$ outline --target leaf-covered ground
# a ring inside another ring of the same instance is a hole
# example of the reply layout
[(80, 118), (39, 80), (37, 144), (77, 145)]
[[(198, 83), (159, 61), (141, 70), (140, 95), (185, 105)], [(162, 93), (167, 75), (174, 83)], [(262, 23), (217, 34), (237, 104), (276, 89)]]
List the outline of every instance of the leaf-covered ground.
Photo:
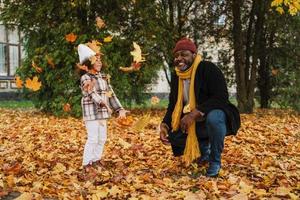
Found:
[(138, 131), (129, 126), (121, 126), (113, 117), (109, 122), (109, 131), (103, 159), (104, 167), (98, 171), (97, 178), (91, 181), (82, 181), (77, 178), (81, 170), (82, 155), (86, 136), (84, 125), (80, 119), (68, 118), (58, 118), (33, 111), (19, 111), (0, 109), (0, 198), (7, 198), (11, 192), (20, 192), (19, 199), (98, 199), (102, 198), (113, 199), (243, 199), (300, 199), (300, 117), (286, 111), (272, 110), (259, 110), (250, 115), (242, 115), (242, 126), (237, 136), (226, 137), (224, 153), (222, 159), (223, 167), (219, 178), (205, 178), (205, 167), (199, 167), (195, 164), (185, 168), (180, 159), (172, 157), (170, 147), (162, 145), (158, 138), (157, 127), (163, 115), (164, 111), (135, 111), (130, 114), (134, 122), (147, 113), (151, 116), (145, 129)]

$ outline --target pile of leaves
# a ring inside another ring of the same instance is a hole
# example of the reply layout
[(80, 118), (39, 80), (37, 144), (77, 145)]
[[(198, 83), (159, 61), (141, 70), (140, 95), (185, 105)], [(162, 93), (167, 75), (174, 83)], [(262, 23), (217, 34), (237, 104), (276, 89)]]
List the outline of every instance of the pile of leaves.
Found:
[[(0, 109), (0, 197), (5, 198), (13, 191), (20, 191), (20, 199), (41, 199), (45, 198), (56, 199), (157, 199), (258, 199), (262, 198), (289, 199), (297, 199), (300, 194), (300, 117), (287, 111), (277, 110), (258, 110), (254, 114), (242, 115), (242, 126), (237, 136), (226, 137), (222, 163), (223, 167), (218, 178), (208, 178), (204, 176), (206, 167), (194, 164), (186, 168), (180, 158), (174, 158), (171, 153), (171, 147), (162, 145), (159, 140), (157, 128), (165, 111), (132, 111), (129, 118), (125, 121), (121, 121), (114, 118), (110, 119), (108, 125), (109, 129), (107, 141), (102, 161), (103, 167), (98, 171), (95, 179), (83, 181), (79, 179), (83, 150), (86, 139), (86, 134), (84, 124), (81, 120), (73, 118), (59, 118), (34, 111), (20, 111)], [(137, 123), (141, 119), (147, 119), (142, 123)]]

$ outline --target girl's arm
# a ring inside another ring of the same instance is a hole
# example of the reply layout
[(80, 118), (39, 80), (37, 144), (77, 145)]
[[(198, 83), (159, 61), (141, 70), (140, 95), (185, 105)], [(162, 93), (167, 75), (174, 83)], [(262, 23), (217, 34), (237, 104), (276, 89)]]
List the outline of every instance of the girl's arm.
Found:
[(81, 86), (82, 94), (85, 96), (89, 96), (95, 104), (99, 105), (100, 104), (104, 101), (103, 100), (100, 95), (95, 92), (95, 86), (94, 88), (95, 83), (94, 83), (92, 78), (86, 74), (81, 77)]

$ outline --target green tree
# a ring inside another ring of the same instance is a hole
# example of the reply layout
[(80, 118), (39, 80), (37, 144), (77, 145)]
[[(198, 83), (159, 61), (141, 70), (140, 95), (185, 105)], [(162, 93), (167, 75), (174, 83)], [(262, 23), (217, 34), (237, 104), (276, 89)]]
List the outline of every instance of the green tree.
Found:
[[(95, 40), (102, 42), (102, 51), (105, 55), (105, 59), (107, 64), (106, 72), (110, 73), (112, 77), (112, 84), (119, 98), (129, 103), (133, 101), (140, 102), (146, 97), (145, 92), (147, 85), (153, 81), (158, 67), (157, 63), (151, 61), (143, 63), (142, 69), (138, 72), (130, 74), (123, 74), (119, 69), (120, 66), (128, 66), (132, 61), (130, 54), (132, 47), (132, 41), (135, 41), (141, 45), (143, 50), (147, 51), (147, 47), (143, 48), (142, 40), (134, 40), (138, 38), (124, 38), (120, 30), (128, 24), (122, 24), (121, 19), (128, 18), (129, 13), (123, 9), (127, 6), (133, 6), (132, 1), (101, 1), (103, 2), (78, 0), (70, 1), (32, 1), (28, 0), (16, 1), (5, 1), (1, 11), (1, 16), (0, 20), (8, 26), (13, 26), (17, 25), (24, 35), (25, 42), (26, 57), (22, 66), (18, 69), (17, 73), (23, 81), (34, 76), (38, 77), (42, 84), (41, 89), (35, 92), (30, 91), (24, 87), (24, 92), (33, 100), (36, 106), (48, 112), (52, 112), (58, 115), (66, 115), (62, 107), (67, 104), (71, 105), (71, 114), (80, 116), (80, 103), (81, 93), (79, 87), (79, 77), (76, 71), (76, 63), (78, 62), (77, 45)], [(105, 29), (99, 29), (96, 25), (95, 18), (98, 16), (102, 17), (105, 21), (107, 25)], [(102, 39), (114, 33), (115, 35), (111, 43), (104, 43)], [(73, 34), (78, 37), (73, 41), (66, 41), (66, 35)], [(43, 71), (41, 72), (32, 66), (32, 60)], [(49, 58), (54, 65), (49, 64)]]

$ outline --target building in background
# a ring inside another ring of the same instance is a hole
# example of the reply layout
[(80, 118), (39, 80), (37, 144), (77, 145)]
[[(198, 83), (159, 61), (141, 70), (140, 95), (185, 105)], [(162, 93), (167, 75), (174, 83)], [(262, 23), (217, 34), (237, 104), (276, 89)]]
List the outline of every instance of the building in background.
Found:
[(16, 70), (22, 63), (22, 59), (24, 56), (24, 51), (21, 32), (19, 32), (17, 28), (9, 29), (4, 25), (0, 23), (0, 98), (10, 98), (11, 96), (15, 96), (14, 93), (16, 90), (15, 82), (14, 78)]

